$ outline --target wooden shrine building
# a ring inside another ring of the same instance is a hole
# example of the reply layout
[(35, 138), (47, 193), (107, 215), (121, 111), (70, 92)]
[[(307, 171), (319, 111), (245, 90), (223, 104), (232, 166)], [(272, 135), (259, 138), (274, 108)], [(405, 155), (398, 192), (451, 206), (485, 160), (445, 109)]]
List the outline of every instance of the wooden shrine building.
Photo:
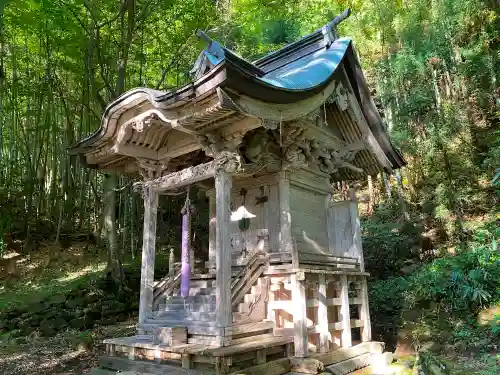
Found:
[[(142, 193), (145, 205), (139, 318), (136, 336), (104, 340), (109, 354), (102, 359), (101, 367), (115, 370), (138, 369), (150, 373), (244, 373), (276, 375), (292, 372), (319, 373), (326, 367), (338, 375), (365, 366), (384, 350), (382, 344), (371, 341), (370, 318), (357, 205), (354, 194), (347, 200), (333, 201), (332, 182), (352, 181), (403, 166), (404, 160), (390, 142), (366, 83), (351, 40), (337, 37), (335, 28), (339, 17), (319, 30), (252, 63), (242, 58), (200, 32), (199, 36), (208, 42), (192, 69), (192, 82), (171, 92), (164, 92), (141, 88), (128, 91), (107, 107), (99, 130), (71, 149), (81, 155), (89, 167), (144, 177), (136, 186)], [(200, 268), (190, 267), (190, 257), (184, 257), (182, 267), (173, 267), (172, 272), (161, 280), (154, 280), (158, 195), (181, 191), (197, 183), (206, 188), (210, 206), (209, 260)]]

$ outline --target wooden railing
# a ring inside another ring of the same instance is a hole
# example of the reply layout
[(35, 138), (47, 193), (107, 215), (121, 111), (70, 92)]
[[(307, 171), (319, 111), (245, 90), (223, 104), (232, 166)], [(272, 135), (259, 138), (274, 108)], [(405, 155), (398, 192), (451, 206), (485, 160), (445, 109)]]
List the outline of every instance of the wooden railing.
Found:
[(264, 271), (269, 261), (269, 255), (263, 251), (259, 251), (250, 258), (247, 264), (233, 279), (231, 283), (231, 303), (233, 308), (237, 306), (262, 274)]
[(153, 294), (153, 306), (156, 306), (160, 297), (172, 295), (175, 290), (180, 287), (181, 279), (181, 263), (175, 263), (173, 268), (173, 272), (168, 274), (155, 284)]

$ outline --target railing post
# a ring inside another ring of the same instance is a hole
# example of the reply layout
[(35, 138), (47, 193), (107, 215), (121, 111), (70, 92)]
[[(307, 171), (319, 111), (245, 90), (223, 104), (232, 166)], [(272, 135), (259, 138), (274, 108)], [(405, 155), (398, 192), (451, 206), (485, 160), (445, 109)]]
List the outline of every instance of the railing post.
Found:
[(169, 276), (174, 276), (175, 272), (175, 259), (174, 248), (172, 248), (170, 249), (169, 258)]

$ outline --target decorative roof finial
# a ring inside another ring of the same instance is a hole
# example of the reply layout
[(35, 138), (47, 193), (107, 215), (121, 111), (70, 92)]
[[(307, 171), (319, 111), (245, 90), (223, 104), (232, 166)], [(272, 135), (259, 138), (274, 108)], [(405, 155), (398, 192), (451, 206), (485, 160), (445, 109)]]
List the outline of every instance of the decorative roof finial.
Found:
[(328, 41), (328, 45), (332, 43), (334, 40), (338, 38), (338, 36), (336, 32), (336, 27), (343, 21), (348, 18), (351, 14), (351, 9), (349, 8), (343, 12), (330, 21), (323, 29), (323, 34), (324, 32), (325, 37)]

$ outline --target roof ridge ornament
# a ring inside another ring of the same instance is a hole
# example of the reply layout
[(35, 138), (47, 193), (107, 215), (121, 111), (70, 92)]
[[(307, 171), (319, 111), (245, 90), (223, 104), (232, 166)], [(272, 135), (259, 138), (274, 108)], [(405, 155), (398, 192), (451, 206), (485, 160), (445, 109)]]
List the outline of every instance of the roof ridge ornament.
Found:
[(343, 21), (348, 18), (351, 14), (351, 10), (352, 9), (348, 8), (346, 10), (326, 24), (322, 29), (327, 46), (328, 48), (334, 41), (334, 40), (338, 38), (338, 36), (336, 31), (336, 27)]

